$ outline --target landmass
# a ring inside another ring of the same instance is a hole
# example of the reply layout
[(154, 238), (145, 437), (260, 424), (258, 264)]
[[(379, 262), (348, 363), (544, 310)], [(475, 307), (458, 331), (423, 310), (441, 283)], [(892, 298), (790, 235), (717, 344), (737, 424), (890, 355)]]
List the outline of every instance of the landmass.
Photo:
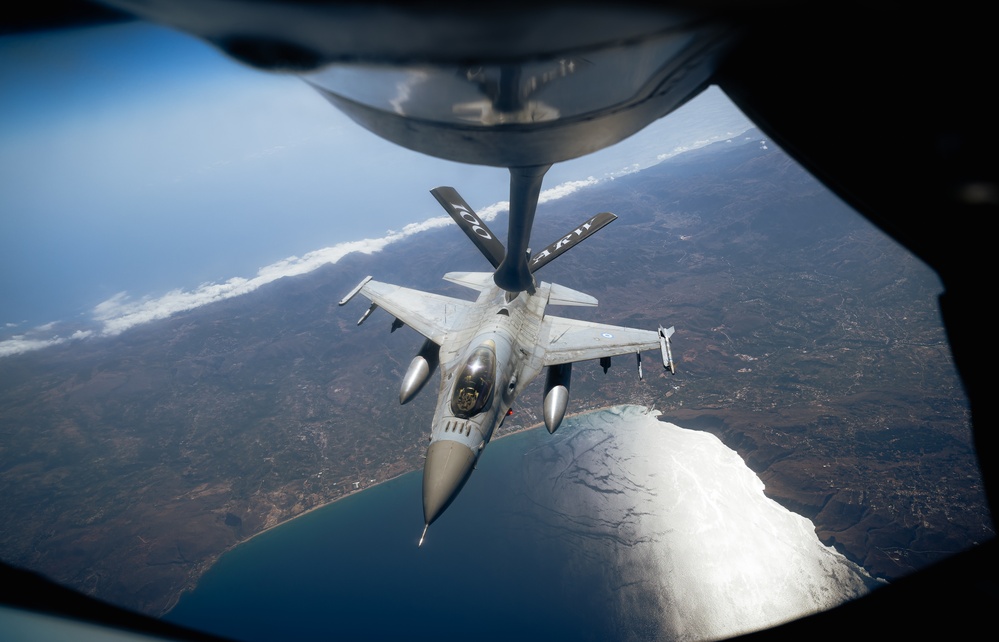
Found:
[[(573, 369), (571, 413), (628, 403), (658, 408), (663, 420), (716, 434), (759, 474), (770, 497), (813, 520), (818, 536), (878, 577), (891, 580), (994, 536), (971, 443), (969, 407), (950, 356), (938, 309), (939, 282), (930, 270), (846, 207), (756, 131), (729, 143), (720, 143), (540, 207), (533, 238), (546, 243), (596, 211), (613, 211), (620, 218), (606, 230), (544, 269), (538, 276), (592, 294), (601, 301), (595, 310), (560, 310), (555, 313), (634, 327), (674, 326), (675, 378), (645, 362), (645, 381), (639, 381), (634, 359), (615, 359), (607, 374), (594, 362)], [(398, 404), (398, 385), (422, 339), (407, 327), (390, 334), (390, 317), (379, 311), (357, 328), (363, 308), (336, 304), (363, 276), (465, 298), (470, 292), (439, 279), (446, 271), (489, 268), (456, 227), (422, 233), (374, 255), (352, 255), (309, 274), (277, 281), (255, 292), (134, 328), (117, 336), (81, 341), (3, 359), (0, 374), (0, 511), (0, 558), (110, 602), (156, 616), (167, 612), (224, 551), (296, 516), (422, 466), (435, 394), (432, 384), (405, 408)], [(522, 397), (497, 437), (541, 424), (541, 380)]]

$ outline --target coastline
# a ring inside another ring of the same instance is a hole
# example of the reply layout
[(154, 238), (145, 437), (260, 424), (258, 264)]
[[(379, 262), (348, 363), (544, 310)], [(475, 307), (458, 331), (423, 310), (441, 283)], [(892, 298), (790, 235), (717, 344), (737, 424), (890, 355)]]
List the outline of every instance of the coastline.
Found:
[[(218, 562), (221, 557), (242, 545), (268, 532), (313, 512), (322, 509), (367, 490), (419, 470), (415, 468), (397, 474), (361, 488), (356, 489), (332, 500), (312, 507), (256, 532), (204, 560), (195, 567), (190, 579), (180, 591), (168, 601), (168, 605), (157, 617), (164, 618), (176, 607), (182, 597), (187, 593), (195, 590), (202, 577)], [(544, 427), (544, 422), (538, 422), (511, 430), (490, 440), (490, 444), (508, 437)], [(622, 403), (608, 405), (566, 414), (564, 420), (589, 414), (609, 410), (620, 406), (639, 405)]]

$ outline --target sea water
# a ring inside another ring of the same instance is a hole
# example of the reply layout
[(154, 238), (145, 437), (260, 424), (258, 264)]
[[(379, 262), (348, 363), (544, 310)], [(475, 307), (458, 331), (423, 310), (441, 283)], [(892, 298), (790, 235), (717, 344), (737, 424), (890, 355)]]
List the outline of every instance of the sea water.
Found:
[(603, 638), (599, 612), (579, 610), (572, 591), (564, 591), (558, 569), (566, 564), (558, 549), (531, 535), (513, 507), (517, 490), (506, 472), (520, 467), (524, 452), (536, 448), (548, 432), (532, 429), (491, 443), (460, 496), (430, 529), (423, 547), (416, 546), (422, 530), (422, 472), (410, 473), (348, 497), (261, 534), (224, 555), (165, 619), (242, 640), (312, 639), (447, 639), (470, 636), (476, 639), (553, 636), (581, 639)]
[(622, 406), (567, 419), (555, 436), (537, 428), (490, 443), (462, 493), (429, 531), (423, 547), (416, 547), (422, 529), (421, 472), (411, 473), (356, 494), (270, 530), (226, 553), (165, 619), (240, 640), (503, 639), (644, 640), (715, 639), (757, 629), (835, 605), (863, 593), (876, 584), (864, 571), (818, 541), (810, 522), (764, 497), (762, 484), (737, 455), (711, 435), (662, 422), (642, 407)]

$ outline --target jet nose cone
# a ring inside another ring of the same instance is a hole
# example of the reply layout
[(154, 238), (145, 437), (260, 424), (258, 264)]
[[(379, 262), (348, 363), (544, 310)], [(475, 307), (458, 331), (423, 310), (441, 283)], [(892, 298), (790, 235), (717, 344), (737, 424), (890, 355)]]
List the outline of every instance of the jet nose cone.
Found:
[(428, 449), (423, 478), (423, 500), (425, 523), (429, 526), (444, 511), (461, 489), (471, 472), (475, 459), (475, 453), (468, 447), (455, 441), (438, 441), (431, 444)]

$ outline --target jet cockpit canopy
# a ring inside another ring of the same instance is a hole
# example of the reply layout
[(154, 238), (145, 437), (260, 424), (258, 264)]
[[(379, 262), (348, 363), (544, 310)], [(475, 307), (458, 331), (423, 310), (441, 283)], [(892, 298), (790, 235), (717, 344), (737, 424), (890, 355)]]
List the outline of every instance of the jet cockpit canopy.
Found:
[(492, 399), (496, 376), (496, 350), (494, 341), (488, 340), (481, 344), (473, 351), (460, 371), (455, 383), (451, 404), (451, 410), (456, 417), (467, 419), (476, 415), (488, 407)]

